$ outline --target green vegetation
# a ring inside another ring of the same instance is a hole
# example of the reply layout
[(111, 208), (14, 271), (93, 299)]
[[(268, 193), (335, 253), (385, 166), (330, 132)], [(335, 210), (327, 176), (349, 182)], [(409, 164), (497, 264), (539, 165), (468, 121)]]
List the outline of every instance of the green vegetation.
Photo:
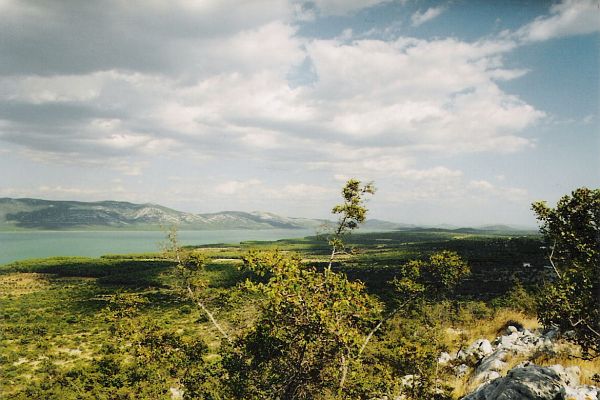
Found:
[(554, 209), (549, 207), (543, 202), (534, 203), (533, 208), (542, 224), (541, 229), (550, 252), (549, 259), (557, 278), (545, 286), (539, 305), (540, 320), (547, 326), (556, 325), (563, 331), (573, 331), (572, 339), (584, 348), (585, 356), (600, 356), (600, 189), (592, 190), (582, 188), (574, 191), (571, 196), (562, 197)]
[[(539, 294), (539, 288), (553, 279), (554, 272), (543, 266), (547, 263), (540, 235), (508, 236), (437, 230), (417, 230), (345, 235), (353, 226), (339, 227), (363, 215), (362, 195), (370, 192), (357, 181), (344, 192), (344, 202), (354, 208), (336, 207), (341, 217), (337, 232), (327, 237), (181, 248), (173, 231), (166, 250), (159, 254), (111, 255), (95, 259), (74, 257), (19, 261), (0, 268), (0, 398), (19, 399), (169, 399), (182, 395), (184, 399), (368, 399), (403, 395), (408, 399), (457, 399), (469, 388), (453, 372), (438, 365), (437, 358), (442, 351), (456, 352), (477, 337), (493, 338), (508, 322), (534, 326), (537, 301), (547, 301), (561, 289), (561, 279)], [(596, 258), (583, 241), (570, 248), (557, 240), (553, 263), (563, 277), (570, 273), (589, 278), (587, 270), (572, 269), (567, 262), (579, 265), (588, 258), (572, 249), (583, 249)], [(556, 232), (554, 223), (547, 222), (543, 231), (546, 239)], [(540, 313), (542, 323), (554, 322), (549, 317)], [(556, 211), (545, 208), (545, 221)], [(584, 380), (592, 378), (584, 369)]]
[[(177, 265), (170, 256), (157, 253), (127, 256), (111, 255), (100, 258), (56, 258), (16, 262), (1, 268), (0, 277), (0, 337), (1, 376), (6, 377), (0, 391), (10, 398), (78, 398), (76, 387), (94, 387), (94, 398), (102, 398), (115, 391), (105, 374), (120, 378), (121, 392), (131, 391), (130, 398), (144, 398), (140, 387), (145, 383), (161, 387), (167, 399), (171, 387), (183, 388), (183, 382), (200, 382), (177, 375), (162, 380), (134, 373), (137, 366), (128, 364), (135, 356), (132, 352), (134, 339), (127, 334), (115, 334), (115, 323), (105, 315), (123, 295), (136, 295), (145, 300), (133, 314), (123, 316), (121, 332), (127, 324), (139, 327), (149, 325), (190, 342), (201, 341), (207, 347), (202, 357), (207, 365), (204, 372), (211, 376), (201, 381), (221, 393), (227, 393), (228, 388), (215, 378), (221, 374), (222, 336), (192, 298), (185, 297)], [(425, 231), (352, 234), (346, 244), (361, 249), (353, 254), (339, 254), (332, 266), (332, 272), (344, 272), (350, 282), (363, 281), (365, 291), (383, 303), (385, 316), (394, 308), (399, 297), (392, 279), (400, 276), (403, 266), (411, 259), (428, 260), (430, 255), (442, 249), (451, 249), (467, 260), (472, 272), (446, 299), (437, 299), (422, 305), (424, 311), (408, 310), (396, 314), (386, 322), (386, 328), (377, 332), (361, 356), (361, 368), (349, 368), (346, 388), (348, 395), (357, 398), (367, 393), (389, 393), (399, 390), (401, 377), (415, 372), (414, 356), (431, 366), (427, 370), (435, 376), (432, 360), (446, 347), (444, 329), (452, 327), (470, 328), (475, 320), (492, 318), (508, 304), (514, 304), (508, 298), (513, 280), (519, 280), (527, 291), (544, 262), (540, 239), (534, 236), (520, 237), (487, 236)], [(276, 250), (283, 254), (299, 253), (302, 267), (314, 266), (321, 272), (329, 263), (330, 249), (323, 238), (310, 238), (269, 242), (249, 242), (238, 245), (204, 246), (183, 249), (204, 255), (206, 261), (197, 272), (199, 297), (230, 336), (245, 339), (260, 317), (264, 293), (246, 291), (245, 282), (248, 277), (257, 284), (261, 281), (252, 270), (242, 268), (243, 260), (251, 249), (262, 252)], [(107, 355), (119, 357), (118, 367), (100, 373), (97, 369)], [(206, 387), (192, 389), (185, 383), (188, 393), (209, 393)], [(336, 393), (340, 380), (331, 379), (332, 393)], [(155, 364), (167, 369), (170, 362), (160, 359)], [(522, 262), (531, 262), (533, 269), (526, 271), (522, 268)], [(422, 382), (416, 385), (426, 390), (431, 383)], [(64, 379), (65, 374), (71, 377), (67, 386)], [(150, 328), (137, 333), (153, 332)], [(459, 346), (457, 339), (450, 345)], [(369, 334), (366, 326), (362, 334)], [(49, 393), (61, 393), (53, 397)]]

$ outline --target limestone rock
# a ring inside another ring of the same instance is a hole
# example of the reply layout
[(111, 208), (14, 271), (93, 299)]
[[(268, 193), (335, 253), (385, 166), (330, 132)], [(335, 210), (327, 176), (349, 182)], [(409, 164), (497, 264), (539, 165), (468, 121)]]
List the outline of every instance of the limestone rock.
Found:
[[(486, 384), (481, 385), (478, 389), (463, 398), (463, 400), (596, 400), (600, 399), (600, 390), (593, 386), (579, 385), (580, 371), (578, 367), (565, 367), (558, 365), (547, 367), (538, 366), (529, 362), (525, 362), (509, 371), (505, 377), (497, 377)], [(487, 371), (490, 375), (497, 372)]]
[(532, 365), (527, 367), (517, 368), (510, 371), (505, 377), (496, 379), (485, 385), (463, 398), (463, 400), (556, 400), (563, 386), (560, 375), (551, 369)]

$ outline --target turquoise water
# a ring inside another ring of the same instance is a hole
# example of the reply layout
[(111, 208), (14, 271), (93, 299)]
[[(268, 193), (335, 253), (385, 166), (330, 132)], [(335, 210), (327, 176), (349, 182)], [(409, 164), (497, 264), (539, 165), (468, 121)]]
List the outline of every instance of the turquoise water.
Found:
[[(83, 256), (96, 257), (106, 254), (120, 254), (159, 251), (165, 240), (165, 233), (158, 231), (36, 231), (34, 232), (0, 232), (0, 265), (13, 261), (30, 258), (37, 258), (55, 256)], [(300, 230), (275, 229), (271, 230), (231, 230), (209, 231), (178, 231), (179, 242), (183, 245), (193, 245), (217, 243), (237, 243), (248, 240), (274, 240), (288, 238), (296, 238), (316, 234), (313, 230)]]

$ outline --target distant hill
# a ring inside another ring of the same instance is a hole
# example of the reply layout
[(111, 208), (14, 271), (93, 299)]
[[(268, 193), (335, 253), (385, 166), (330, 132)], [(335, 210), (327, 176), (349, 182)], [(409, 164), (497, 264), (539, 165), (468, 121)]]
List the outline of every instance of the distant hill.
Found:
[(22, 228), (27, 229), (94, 229), (98, 228), (143, 230), (175, 225), (181, 229), (200, 230), (239, 229), (297, 229), (317, 227), (327, 221), (296, 218), (288, 218), (269, 213), (228, 211), (209, 214), (195, 214), (182, 212), (154, 204), (137, 204), (126, 202), (112, 201), (90, 202), (68, 201), (54, 201), (26, 198), (22, 199), (0, 198), (0, 229), (6, 230)]
[[(117, 229), (130, 230), (156, 230), (174, 225), (183, 230), (217, 230), (240, 229), (258, 230), (265, 229), (311, 229), (322, 230), (326, 226), (331, 226), (334, 222), (322, 219), (292, 218), (265, 212), (253, 212), (225, 211), (216, 213), (200, 214), (186, 213), (156, 204), (136, 204), (128, 202), (114, 201), (87, 202), (73, 201), (56, 201), (26, 198), (17, 199), (7, 198), (0, 198), (0, 230), (16, 230), (21, 229), (44, 230)], [(397, 223), (375, 219), (369, 219), (361, 227), (361, 231), (385, 231), (418, 229), (416, 225)], [(455, 230), (464, 232), (499, 231), (515, 231), (520, 229), (512, 227), (496, 225), (478, 228), (461, 228)]]

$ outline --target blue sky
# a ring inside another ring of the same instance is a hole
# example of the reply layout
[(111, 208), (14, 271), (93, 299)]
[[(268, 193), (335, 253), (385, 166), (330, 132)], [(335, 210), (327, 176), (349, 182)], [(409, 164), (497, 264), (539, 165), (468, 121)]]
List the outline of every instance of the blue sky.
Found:
[(327, 217), (346, 178), (354, 177), (375, 182), (378, 192), (369, 203), (371, 217), (409, 223), (472, 225), (495, 223), (535, 225), (529, 206), (533, 200), (545, 199), (552, 202), (579, 186), (600, 187), (599, 72), (600, 10), (598, 0), (482, 2), (478, 1), (372, 0), (140, 1), (87, 2), (0, 0), (0, 196), (79, 200), (119, 200), (156, 203), (191, 212), (212, 212), (224, 210), (269, 211), (289, 216)]

